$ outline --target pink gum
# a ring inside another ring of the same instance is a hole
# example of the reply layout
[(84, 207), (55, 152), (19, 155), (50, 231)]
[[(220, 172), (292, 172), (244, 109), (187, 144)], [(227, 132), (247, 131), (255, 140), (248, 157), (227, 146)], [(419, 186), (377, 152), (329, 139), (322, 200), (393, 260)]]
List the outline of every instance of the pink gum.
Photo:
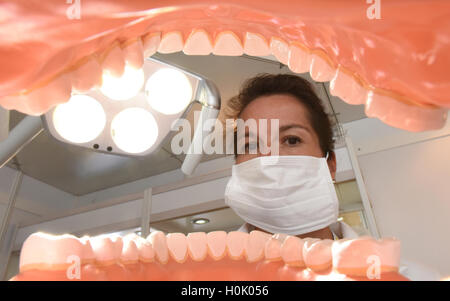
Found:
[(55, 271), (34, 269), (26, 270), (9, 280), (16, 281), (66, 281), (70, 280), (93, 281), (204, 281), (274, 281), (330, 280), (398, 280), (403, 281), (408, 279), (395, 272), (388, 272), (380, 274), (380, 279), (370, 279), (366, 277), (341, 274), (331, 270), (316, 272), (308, 269), (284, 265), (281, 261), (262, 261), (254, 263), (249, 263), (244, 260), (233, 260), (228, 258), (217, 262), (210, 258), (200, 262), (196, 262), (189, 258), (182, 264), (171, 261), (164, 265), (157, 263), (116, 264), (105, 266), (100, 266), (92, 264), (86, 264), (81, 267), (80, 279), (68, 279), (65, 269)]

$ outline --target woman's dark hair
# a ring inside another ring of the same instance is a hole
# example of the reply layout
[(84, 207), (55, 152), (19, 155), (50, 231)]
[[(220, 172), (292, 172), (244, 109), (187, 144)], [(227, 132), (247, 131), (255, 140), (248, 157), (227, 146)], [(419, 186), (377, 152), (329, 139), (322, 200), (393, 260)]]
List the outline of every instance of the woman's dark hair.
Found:
[[(334, 149), (334, 144), (332, 126), (331, 122), (326, 113), (321, 101), (308, 81), (296, 75), (284, 74), (267, 74), (265, 73), (249, 79), (244, 83), (240, 90), (239, 94), (229, 100), (225, 109), (225, 114), (228, 118), (237, 119), (246, 106), (252, 101), (261, 96), (268, 96), (278, 94), (290, 95), (294, 97), (307, 108), (309, 121), (313, 129), (316, 133), (319, 139), (320, 147), (324, 155)], [(236, 141), (236, 131), (235, 133), (235, 143)]]

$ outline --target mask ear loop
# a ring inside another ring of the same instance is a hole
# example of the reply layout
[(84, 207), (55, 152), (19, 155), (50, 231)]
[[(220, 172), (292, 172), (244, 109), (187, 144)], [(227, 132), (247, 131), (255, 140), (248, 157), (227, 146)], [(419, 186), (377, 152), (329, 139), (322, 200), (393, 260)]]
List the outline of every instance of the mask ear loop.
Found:
[[(325, 158), (326, 160), (327, 161), (329, 157), (330, 152), (328, 151)], [(333, 183), (336, 183), (336, 180), (334, 179), (332, 179)]]

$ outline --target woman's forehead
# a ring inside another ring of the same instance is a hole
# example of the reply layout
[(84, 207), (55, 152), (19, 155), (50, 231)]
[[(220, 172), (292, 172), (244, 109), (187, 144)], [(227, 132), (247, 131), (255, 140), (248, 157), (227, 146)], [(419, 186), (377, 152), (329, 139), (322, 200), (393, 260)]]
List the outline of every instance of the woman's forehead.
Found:
[(281, 127), (287, 124), (291, 124), (296, 123), (310, 128), (309, 113), (306, 107), (296, 98), (294, 96), (281, 94), (274, 94), (276, 95), (262, 96), (257, 98), (250, 102), (242, 111), (239, 117), (245, 121), (251, 119), (255, 119), (257, 122), (261, 119), (279, 119), (279, 126)]

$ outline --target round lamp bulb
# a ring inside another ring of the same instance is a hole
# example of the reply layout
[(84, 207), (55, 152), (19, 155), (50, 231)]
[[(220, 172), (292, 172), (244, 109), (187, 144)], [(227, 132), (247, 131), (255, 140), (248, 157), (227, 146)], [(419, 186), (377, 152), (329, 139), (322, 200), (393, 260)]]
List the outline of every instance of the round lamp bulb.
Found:
[(137, 153), (141, 153), (149, 149), (155, 143), (158, 136), (158, 126), (156, 120), (150, 112), (141, 108), (133, 107), (122, 110), (114, 117), (111, 123), (111, 136), (118, 148), (125, 152), (136, 154)]
[(147, 81), (145, 87), (145, 93), (150, 106), (158, 112), (168, 115), (176, 114), (185, 109), (192, 99), (192, 87), (188, 78), (180, 71), (168, 68), (157, 70)]
[(53, 113), (53, 125), (58, 134), (68, 141), (75, 143), (85, 143), (94, 140), (104, 129), (106, 122), (106, 116), (103, 108), (99, 102), (92, 97), (85, 95), (73, 95), (67, 103), (59, 104), (55, 109)]

